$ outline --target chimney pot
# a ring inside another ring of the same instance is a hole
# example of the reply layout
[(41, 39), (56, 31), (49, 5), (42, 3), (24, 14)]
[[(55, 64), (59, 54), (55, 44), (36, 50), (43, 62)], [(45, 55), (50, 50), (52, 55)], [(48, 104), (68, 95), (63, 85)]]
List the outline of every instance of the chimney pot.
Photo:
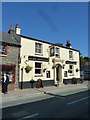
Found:
[(8, 32), (9, 34), (13, 34), (14, 31), (13, 26), (14, 25), (10, 25), (9, 31)]
[(18, 24), (16, 24), (15, 31), (15, 33), (20, 35), (20, 33), (21, 29), (20, 29)]
[(19, 26), (20, 25), (16, 24), (16, 28), (19, 28)]
[(71, 45), (70, 40), (68, 40), (66, 45), (67, 47), (72, 48)]

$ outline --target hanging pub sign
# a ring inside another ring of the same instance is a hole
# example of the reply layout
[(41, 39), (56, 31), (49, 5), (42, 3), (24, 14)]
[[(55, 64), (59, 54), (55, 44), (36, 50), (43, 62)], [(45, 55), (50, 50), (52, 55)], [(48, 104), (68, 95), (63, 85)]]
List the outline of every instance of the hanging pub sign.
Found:
[(54, 56), (54, 47), (53, 45), (50, 49), (50, 56)]
[(28, 56), (28, 60), (39, 61), (49, 62), (49, 59), (47, 58), (40, 57), (32, 56)]

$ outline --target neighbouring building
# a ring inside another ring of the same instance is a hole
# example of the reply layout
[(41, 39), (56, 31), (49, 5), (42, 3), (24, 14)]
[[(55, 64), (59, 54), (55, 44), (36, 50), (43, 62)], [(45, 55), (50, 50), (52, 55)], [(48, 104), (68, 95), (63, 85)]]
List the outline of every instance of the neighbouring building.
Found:
[(15, 34), (15, 33), (12, 26), (11, 26), (8, 32), (9, 33), (1, 32), (0, 33), (0, 82), (1, 84), (2, 75), (4, 72), (8, 72), (10, 78), (9, 89), (10, 90), (14, 90), (16, 86), (17, 87), (18, 87), (19, 79), (19, 70), (20, 54), (20, 45), (21, 47), (20, 43), (20, 39), (21, 37)]
[(85, 65), (81, 66), (81, 73), (80, 71), (81, 78), (83, 75), (83, 79), (86, 80), (90, 80), (90, 62), (87, 62)]

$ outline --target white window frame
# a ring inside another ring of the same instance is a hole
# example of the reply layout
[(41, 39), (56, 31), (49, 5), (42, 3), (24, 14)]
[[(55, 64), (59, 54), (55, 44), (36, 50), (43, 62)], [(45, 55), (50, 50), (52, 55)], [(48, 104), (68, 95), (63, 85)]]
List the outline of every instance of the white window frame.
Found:
[(0, 43), (0, 56), (7, 56), (7, 53), (8, 51), (5, 44)]
[(73, 59), (73, 51), (69, 50), (69, 59)]
[[(70, 76), (73, 76), (74, 74), (74, 65), (69, 65), (69, 71)], [(70, 67), (70, 66), (72, 66), (72, 70)]]
[(35, 42), (35, 54), (42, 54), (42, 44), (40, 43)]
[(60, 57), (59, 52), (60, 54), (60, 49), (57, 47), (55, 47), (55, 55), (56, 57)]
[(35, 62), (36, 65), (36, 63), (41, 64), (41, 68), (36, 68), (35, 66), (35, 71), (37, 69), (41, 70), (41, 73), (39, 74), (35, 73), (35, 76), (42, 76), (42, 63), (40, 62)]

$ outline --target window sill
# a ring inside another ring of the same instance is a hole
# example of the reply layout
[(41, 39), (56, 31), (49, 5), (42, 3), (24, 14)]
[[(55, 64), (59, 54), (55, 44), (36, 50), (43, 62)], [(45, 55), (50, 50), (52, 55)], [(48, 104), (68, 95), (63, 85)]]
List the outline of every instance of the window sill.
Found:
[(43, 77), (43, 75), (34, 75), (34, 77)]
[(56, 58), (60, 58), (60, 56), (55, 56)]
[(8, 56), (4, 54), (0, 54), (0, 57), (6, 57)]
[(70, 74), (70, 76), (74, 76), (74, 74)]
[(73, 58), (69, 58), (69, 60), (73, 60)]
[(35, 53), (35, 55), (43, 56), (43, 54), (41, 53)]

